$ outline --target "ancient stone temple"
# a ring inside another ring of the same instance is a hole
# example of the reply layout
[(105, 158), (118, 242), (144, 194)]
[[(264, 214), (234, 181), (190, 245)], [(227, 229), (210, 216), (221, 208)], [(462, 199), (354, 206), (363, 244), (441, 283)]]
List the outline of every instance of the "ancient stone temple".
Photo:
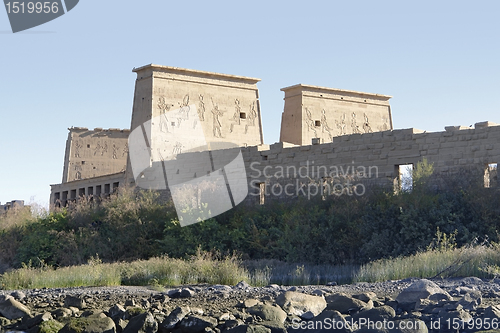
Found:
[(257, 84), (260, 79), (155, 65), (148, 65), (132, 70), (137, 74), (130, 129), (89, 129), (74, 127), (69, 129), (61, 184), (51, 185), (51, 205), (62, 206), (81, 197), (93, 198), (108, 196), (121, 186), (136, 186), (162, 191), (169, 195), (172, 189), (197, 180), (217, 178), (218, 186), (227, 189), (221, 196), (233, 206), (243, 201), (263, 204), (268, 196), (275, 198), (309, 196), (313, 190), (323, 195), (329, 184), (334, 186), (334, 194), (344, 193), (343, 181), (357, 181), (357, 185), (372, 184), (391, 186), (401, 178), (403, 166), (411, 168), (424, 158), (433, 163), (436, 174), (455, 173), (464, 168), (474, 171), (485, 187), (498, 188), (497, 164), (500, 159), (500, 126), (491, 122), (478, 122), (474, 127), (448, 126), (443, 132), (429, 133), (414, 128), (394, 130), (389, 100), (391, 96), (299, 84), (284, 88), (284, 105), (279, 143), (267, 145), (263, 142), (262, 120)]

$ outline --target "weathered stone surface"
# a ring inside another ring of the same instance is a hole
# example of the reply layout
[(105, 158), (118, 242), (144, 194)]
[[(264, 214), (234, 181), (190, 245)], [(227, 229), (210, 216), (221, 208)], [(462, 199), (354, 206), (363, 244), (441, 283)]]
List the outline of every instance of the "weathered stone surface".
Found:
[(0, 302), (0, 314), (8, 319), (16, 319), (21, 318), (31, 313), (29, 309), (24, 305), (15, 299), (11, 296), (6, 296), (3, 302)]
[(425, 299), (432, 295), (437, 294), (450, 295), (442, 289), (435, 283), (426, 279), (420, 279), (414, 283), (404, 290), (397, 296), (396, 301), (401, 304), (406, 304), (415, 303), (421, 299)]
[(486, 318), (490, 320), (495, 319), (500, 323), (500, 305), (494, 305), (487, 307), (484, 311), (483, 318), (486, 319)]
[(154, 333), (158, 331), (158, 325), (153, 316), (148, 312), (144, 313), (136, 316), (130, 319), (127, 325), (123, 331), (123, 333)]
[(470, 311), (476, 309), (478, 305), (480, 305), (482, 301), (482, 297), (481, 292), (480, 292), (476, 290), (472, 290), (464, 295), (459, 301), (459, 304), (463, 306), (463, 308)]
[(162, 329), (170, 330), (174, 328), (186, 315), (190, 313), (190, 308), (188, 307), (178, 307), (172, 311), (164, 320), (160, 325)]
[(116, 328), (115, 324), (111, 318), (107, 317), (103, 318), (89, 317), (82, 318), (72, 318), (58, 333), (116, 333)]
[(118, 318), (125, 319), (126, 314), (126, 310), (122, 305), (118, 304), (116, 304), (108, 310), (109, 317), (116, 319)]
[(247, 309), (247, 312), (255, 316), (259, 317), (263, 320), (283, 324), (287, 316), (287, 314), (281, 308), (277, 306), (273, 306), (265, 304), (260, 305), (256, 305)]
[(394, 321), (394, 329), (389, 329), (389, 333), (428, 333), (428, 327), (427, 327), (425, 322), (421, 320), (417, 319), (405, 319), (401, 320), (398, 320)]
[(364, 302), (369, 302), (370, 300), (374, 301), (377, 299), (377, 295), (373, 292), (366, 292), (364, 293), (352, 295), (352, 297), (360, 300)]
[(67, 295), (64, 301), (64, 306), (67, 307), (75, 307), (81, 309), (85, 308), (86, 307), (86, 303), (83, 297), (77, 296)]
[(384, 305), (380, 307), (374, 308), (368, 310), (362, 311), (352, 316), (352, 317), (355, 321), (359, 321), (360, 318), (363, 318), (369, 320), (373, 322), (379, 321), (383, 322), (385, 320), (389, 320), (393, 319), (396, 315), (395, 311), (392, 307)]
[(336, 310), (343, 314), (347, 314), (351, 310), (355, 310), (368, 309), (370, 305), (360, 300), (341, 293), (330, 295), (325, 297), (327, 304), (327, 310)]
[(217, 319), (206, 316), (191, 315), (186, 317), (180, 322), (179, 326), (182, 332), (187, 333), (199, 333), (204, 332), (208, 328), (214, 328), (217, 324)]
[[(313, 296), (301, 293), (295, 292), (290, 292), (286, 291), (288, 292), (283, 293), (276, 299), (276, 303), (282, 307), (288, 314), (300, 316), (306, 319), (310, 319), (318, 315), (325, 309), (327, 305), (326, 301), (323, 297), (317, 296)], [(309, 314), (305, 317), (304, 316), (305, 314)]]

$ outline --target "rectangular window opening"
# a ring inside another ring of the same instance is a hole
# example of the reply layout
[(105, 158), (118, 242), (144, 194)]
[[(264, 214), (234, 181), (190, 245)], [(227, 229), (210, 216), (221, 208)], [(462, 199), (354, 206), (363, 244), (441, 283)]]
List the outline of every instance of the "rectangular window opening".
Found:
[(246, 119), (246, 113), (244, 112), (240, 112), (240, 119)]
[(317, 120), (314, 122), (315, 126), (316, 127), (320, 127), (321, 125), (321, 121), (319, 120)]
[(266, 184), (265, 182), (264, 182), (260, 182), (262, 183), (258, 183), (259, 187), (259, 194), (260, 192), (259, 199), (259, 203), (260, 205), (264, 205), (265, 203)]
[(411, 192), (413, 188), (413, 164), (402, 164), (395, 166), (395, 173), (397, 176), (394, 180), (395, 193), (400, 191), (407, 192)]
[(110, 194), (110, 190), (111, 184), (105, 184), (105, 186), (104, 193), (106, 194)]
[(98, 196), (101, 195), (102, 191), (102, 187), (101, 185), (97, 185), (96, 188), (96, 193), (94, 193)]
[(498, 163), (488, 163), (485, 168), (484, 173), (484, 187), (487, 188), (494, 188), (498, 187)]

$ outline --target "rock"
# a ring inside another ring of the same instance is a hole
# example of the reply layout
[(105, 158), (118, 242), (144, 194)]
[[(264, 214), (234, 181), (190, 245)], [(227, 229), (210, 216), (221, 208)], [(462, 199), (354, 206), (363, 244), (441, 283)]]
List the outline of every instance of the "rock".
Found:
[(117, 318), (125, 319), (126, 317), (126, 311), (124, 307), (119, 304), (116, 304), (108, 310), (108, 315), (113, 319), (119, 319)]
[(58, 332), (61, 333), (116, 333), (116, 328), (115, 324), (111, 318), (107, 317), (103, 318), (89, 317), (85, 317), (81, 318), (71, 318), (69, 322)]
[(55, 320), (50, 320), (48, 321), (47, 321), (40, 323), (38, 327), (38, 331), (41, 333), (51, 333), (60, 332), (60, 331), (64, 326), (65, 325)]
[(466, 277), (461, 280), (461, 284), (464, 286), (475, 285), (481, 285), (485, 283), (479, 278), (477, 277)]
[(204, 332), (208, 328), (215, 328), (217, 325), (217, 321), (215, 318), (192, 315), (186, 317), (180, 322), (179, 327), (183, 333), (200, 333)]
[(312, 293), (313, 295), (318, 296), (322, 296), (326, 294), (327, 293), (323, 290), (319, 289), (315, 289)]
[(351, 297), (347, 295), (342, 293), (335, 294), (329, 295), (325, 297), (327, 304), (327, 310), (336, 310), (344, 314), (348, 314), (352, 310), (357, 310), (355, 311), (371, 308), (368, 304), (360, 300)]
[(370, 300), (374, 301), (377, 300), (377, 295), (373, 292), (366, 292), (360, 294), (352, 295), (353, 298), (358, 299), (364, 302), (369, 302)]
[(432, 295), (437, 294), (442, 294), (446, 295), (451, 298), (449, 294), (433, 282), (426, 279), (421, 279), (413, 283), (399, 294), (396, 299), (397, 302), (404, 307), (408, 307), (413, 308), (416, 302), (421, 299), (425, 299)]
[(67, 295), (65, 298), (64, 303), (64, 307), (75, 307), (81, 309), (85, 308), (86, 307), (86, 303), (82, 296), (77, 296)]
[(381, 322), (393, 319), (396, 315), (395, 310), (389, 306), (385, 305), (383, 306), (362, 311), (352, 316), (352, 319), (356, 322), (360, 322), (361, 318), (368, 320), (372, 322)]
[(160, 325), (162, 329), (168, 330), (172, 330), (186, 315), (190, 313), (190, 308), (188, 307), (178, 307), (172, 311), (164, 320)]
[(45, 312), (27, 320), (25, 324), (28, 328), (30, 328), (39, 325), (43, 322), (51, 320), (53, 320), (53, 319), (52, 315), (48, 312)]
[(15, 291), (11, 293), (11, 296), (15, 298), (13, 299), (19, 300), (17, 301), (21, 301), (27, 296), (21, 291)]
[(491, 320), (495, 319), (500, 322), (500, 305), (495, 305), (487, 307), (484, 311), (483, 318), (485, 319), (489, 319), (491, 324)]
[(21, 318), (26, 315), (30, 315), (30, 310), (24, 305), (16, 300), (11, 296), (6, 296), (3, 302), (0, 303), (0, 314), (4, 317), (11, 320)]
[(127, 325), (123, 331), (123, 333), (154, 333), (158, 331), (158, 324), (155, 320), (152, 314), (145, 312), (134, 317), (130, 319)]
[(245, 290), (251, 287), (246, 281), (241, 281), (235, 285), (236, 290), (237, 289), (241, 289)]
[(261, 302), (255, 299), (247, 299), (242, 302), (242, 306), (245, 308), (248, 308), (256, 305), (261, 304)]
[(476, 309), (478, 305), (480, 305), (482, 301), (482, 297), (481, 292), (476, 290), (472, 290), (466, 294), (459, 300), (459, 304), (462, 305), (465, 310), (470, 310), (468, 311), (474, 310)]
[(257, 316), (266, 321), (280, 323), (278, 324), (283, 324), (286, 318), (287, 318), (287, 314), (280, 307), (264, 304), (256, 305), (247, 309), (248, 313), (253, 314), (251, 315)]
[(223, 332), (232, 333), (271, 333), (271, 329), (261, 325), (241, 325), (225, 331)]
[(283, 308), (288, 314), (292, 315), (296, 315), (301, 317), (308, 312), (307, 318), (305, 317), (302, 319), (310, 319), (318, 315), (325, 309), (327, 305), (326, 300), (322, 297), (318, 296), (314, 296), (301, 293), (287, 291), (278, 296), (275, 302)]
[(337, 284), (338, 283), (334, 281), (330, 281), (329, 283), (328, 281), (326, 285), (329, 286), (336, 286)]
[(192, 290), (188, 288), (185, 288), (181, 290), (180, 295), (181, 298), (189, 298), (194, 296), (195, 294), (196, 293)]
[(340, 312), (333, 310), (324, 310), (320, 315), (316, 317), (311, 320), (298, 322), (299, 321), (292, 321), (292, 326), (288, 328), (288, 332), (301, 333), (324, 332), (332, 332), (351, 333), (350, 323), (342, 316)]
[(440, 312), (440, 317), (441, 327), (446, 330), (449, 329), (449, 325), (461, 327), (463, 323), (467, 323), (474, 318), (467, 312), (462, 310), (459, 311), (449, 311), (451, 312), (444, 311)]
[(70, 309), (64, 308), (60, 308), (51, 312), (52, 316), (56, 318), (56, 319), (58, 318), (69, 317), (73, 315), (73, 313)]

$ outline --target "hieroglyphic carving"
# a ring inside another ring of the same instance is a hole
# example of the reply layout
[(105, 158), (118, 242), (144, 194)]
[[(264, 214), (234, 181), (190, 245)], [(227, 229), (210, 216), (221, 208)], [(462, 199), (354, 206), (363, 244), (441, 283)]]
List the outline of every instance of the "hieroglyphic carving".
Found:
[(214, 137), (221, 138), (222, 138), (221, 127), (222, 127), (221, 123), (219, 119), (219, 116), (221, 116), (226, 112), (219, 110), (219, 106), (213, 101), (213, 98), (211, 98), (213, 107), (211, 111), (213, 115), (213, 133)]
[(177, 126), (179, 129), (183, 120), (189, 120), (189, 114), (190, 108), (188, 104), (189, 104), (189, 94), (186, 94), (181, 105), (180, 106), (179, 113), (180, 117), (177, 118)]
[(128, 155), (129, 146), (128, 148), (128, 143), (126, 143), (124, 148), (122, 152), (122, 157), (124, 157), (127, 153)]
[(117, 159), (117, 152), (118, 148), (115, 143), (114, 145), (113, 143), (112, 150), (113, 148), (112, 153), (112, 157), (113, 159)]
[(75, 144), (75, 157), (80, 158), (80, 148), (84, 147), (83, 146), (83, 145), (80, 141), (76, 141)]
[(361, 133), (359, 129), (359, 126), (357, 125), (356, 114), (354, 111), (352, 114), (351, 124), (352, 132), (353, 134), (357, 133)]
[(108, 146), (107, 141), (104, 141), (104, 146), (102, 147), (101, 156), (102, 156), (106, 153), (108, 152)]
[(248, 117), (248, 122), (245, 126), (245, 134), (247, 134), (249, 125), (250, 126), (255, 126), (255, 120), (257, 117), (257, 113), (255, 109), (255, 100), (250, 106), (250, 111)]
[(316, 138), (318, 137), (317, 134), (314, 120), (312, 119), (312, 115), (308, 108), (306, 106), (305, 110), (306, 114), (306, 118), (305, 120), (308, 130), (312, 130), (314, 133), (314, 137)]
[(389, 119), (386, 117), (382, 117), (382, 119), (383, 125), (377, 127), (379, 131), (385, 131), (389, 130), (389, 126), (388, 125)]
[(326, 115), (326, 111), (324, 109), (322, 110), (321, 121), (322, 133), (328, 132), (328, 142), (331, 142), (332, 140), (332, 135), (331, 131), (332, 129), (328, 124)]
[(175, 155), (175, 156), (182, 153), (182, 148), (184, 147), (181, 142), (179, 142), (177, 141), (173, 148), (173, 155)]
[(231, 120), (232, 122), (230, 126), (230, 131), (232, 134), (234, 127), (235, 124), (239, 125), (241, 124), (241, 120), (240, 116), (241, 112), (241, 108), (239, 104), (240, 103), (238, 99), (235, 99), (235, 112)]
[(167, 104), (164, 97), (160, 97), (159, 100), (158, 107), (160, 110), (160, 122), (159, 127), (160, 125), (160, 131), (166, 133), (170, 133), (169, 131), (169, 127), (170, 125), (166, 113), (170, 110), (171, 104)]
[(203, 100), (204, 97), (201, 93), (199, 96), (199, 103), (198, 114), (200, 121), (204, 121), (205, 111), (205, 104)]
[(98, 141), (94, 150), (94, 156), (100, 153), (101, 147), (102, 149), (100, 142), (101, 141)]
[(373, 132), (369, 123), (369, 121), (368, 117), (365, 112), (364, 114), (364, 118), (363, 129), (365, 133), (373, 133)]
[(347, 125), (345, 121), (346, 119), (346, 115), (345, 113), (340, 117), (340, 121), (339, 123), (336, 119), (335, 121), (336, 125), (340, 132), (339, 136), (340, 135), (345, 135), (346, 133), (346, 127)]

